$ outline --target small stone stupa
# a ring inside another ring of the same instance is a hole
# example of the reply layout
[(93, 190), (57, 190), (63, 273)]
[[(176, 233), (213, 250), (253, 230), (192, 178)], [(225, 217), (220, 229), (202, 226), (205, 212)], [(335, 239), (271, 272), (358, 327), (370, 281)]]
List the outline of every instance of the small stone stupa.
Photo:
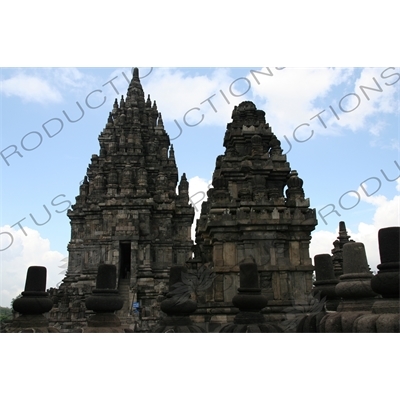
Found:
[(117, 280), (116, 273), (116, 266), (104, 264), (98, 267), (98, 272), (96, 280), (96, 287), (93, 291), (91, 296), (86, 299), (85, 304), (87, 309), (94, 311), (95, 314), (88, 319), (88, 327), (83, 330), (84, 333), (123, 333), (126, 331), (121, 327), (121, 323), (115, 312), (121, 309), (123, 305), (123, 300), (118, 291), (116, 285)]
[(239, 309), (239, 313), (235, 317), (233, 323), (223, 326), (219, 333), (277, 333), (282, 331), (279, 327), (271, 323), (267, 323), (265, 318), (261, 311), (268, 303), (268, 299), (261, 294), (261, 290), (259, 286), (258, 269), (256, 264), (249, 260), (240, 265), (240, 286), (238, 289), (238, 294), (232, 298), (233, 305)]
[(43, 314), (47, 313), (53, 308), (53, 303), (46, 291), (47, 269), (42, 266), (32, 266), (28, 268), (26, 280), (25, 289), (21, 294), (21, 297), (14, 300), (13, 305), (13, 310), (20, 314), (12, 323), (8, 332), (15, 333), (54, 333), (59, 332), (54, 328), (49, 327), (49, 323), (47, 318)]

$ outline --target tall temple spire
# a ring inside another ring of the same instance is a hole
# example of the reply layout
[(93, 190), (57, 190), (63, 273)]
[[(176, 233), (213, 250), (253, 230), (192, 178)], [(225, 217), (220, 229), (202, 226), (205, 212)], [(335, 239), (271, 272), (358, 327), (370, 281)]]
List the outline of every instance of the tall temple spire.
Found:
[[(190, 231), (194, 216), (194, 210), (188, 199), (187, 193), (177, 195), (178, 173), (174, 152), (157, 107), (156, 101), (152, 102), (149, 95), (147, 102), (139, 77), (139, 71), (136, 67), (125, 98), (115, 101), (112, 112), (108, 116), (106, 125), (99, 137), (100, 148), (99, 155), (93, 155), (87, 171), (87, 180), (83, 183), (75, 204), (68, 213), (72, 231), (69, 246), (69, 263), (67, 275), (64, 281), (66, 293), (73, 293), (74, 302), (84, 308), (84, 297), (90, 294), (90, 286), (94, 287), (99, 264), (116, 265), (119, 285), (127, 278), (126, 286), (131, 289), (124, 300), (129, 305), (134, 301), (140, 302), (141, 312), (138, 323), (143, 331), (150, 330), (159, 318), (160, 308), (157, 300), (167, 286), (169, 277), (169, 271), (172, 266), (183, 267), (192, 254)], [(122, 322), (129, 316), (119, 315)]]
[(213, 290), (207, 294), (207, 306), (200, 305), (196, 313), (203, 315), (205, 320), (210, 313), (215, 313), (215, 321), (228, 318), (232, 311), (225, 306), (234, 296), (239, 285), (238, 276), (240, 264), (247, 258), (253, 257), (257, 265), (262, 294), (268, 298), (268, 306), (271, 317), (270, 321), (285, 317), (281, 310), (291, 310), (294, 305), (304, 303), (312, 288), (312, 264), (309, 254), (310, 233), (314, 230), (317, 223), (315, 210), (310, 209), (309, 199), (305, 198), (302, 179), (298, 175), (296, 171), (291, 169), (286, 157), (283, 153), (280, 142), (265, 119), (265, 112), (257, 109), (254, 103), (246, 100), (234, 108), (232, 115), (232, 122), (228, 123), (224, 139), (225, 155), (218, 156), (212, 182), (213, 188), (208, 191), (208, 199), (203, 203), (200, 218), (197, 223), (196, 242), (205, 258), (206, 262), (213, 262), (216, 275)]
[(135, 106), (141, 108), (139, 109), (144, 109), (145, 104), (144, 93), (140, 80), (139, 76), (139, 72), (138, 68), (134, 68), (133, 72), (133, 76), (129, 86), (127, 95), (126, 100), (126, 107), (133, 107)]

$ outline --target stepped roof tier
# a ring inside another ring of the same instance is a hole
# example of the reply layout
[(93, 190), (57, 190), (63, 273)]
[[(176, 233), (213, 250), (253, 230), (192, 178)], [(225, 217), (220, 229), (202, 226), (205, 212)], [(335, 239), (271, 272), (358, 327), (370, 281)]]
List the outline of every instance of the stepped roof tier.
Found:
[(312, 272), (314, 268), (309, 255), (309, 245), (312, 232), (317, 224), (315, 209), (310, 209), (310, 202), (305, 197), (302, 180), (296, 170), (291, 169), (280, 143), (265, 119), (265, 112), (257, 109), (254, 103), (246, 101), (233, 109), (232, 122), (228, 123), (224, 139), (225, 154), (218, 156), (212, 182), (213, 188), (208, 191), (208, 200), (202, 204), (201, 218), (197, 221), (196, 235), (197, 251), (205, 262), (213, 262), (216, 274), (213, 290), (209, 290), (206, 298), (207, 304), (203, 310), (205, 315), (213, 308), (221, 308), (220, 322), (224, 321), (224, 312), (227, 320), (232, 312), (230, 302), (239, 286), (239, 266), (246, 259), (253, 259), (259, 270), (262, 294), (268, 298), (268, 305), (264, 311), (271, 314), (278, 313), (270, 321), (284, 318), (284, 312), (294, 305), (305, 302), (312, 288)]
[[(100, 152), (92, 157), (75, 203), (68, 213), (71, 223), (71, 240), (68, 247), (69, 255), (68, 271), (63, 285), (64, 291), (74, 293), (68, 302), (76, 304), (76, 315), (70, 318), (84, 319), (82, 302), (94, 286), (99, 264), (109, 264), (117, 266), (119, 284), (129, 280), (129, 298), (123, 299), (130, 304), (139, 304), (134, 310), (147, 330), (158, 319), (160, 298), (167, 292), (170, 266), (184, 266), (192, 253), (191, 227), (194, 217), (194, 208), (189, 204), (188, 183), (185, 173), (181, 177), (178, 189), (178, 170), (175, 159), (174, 150), (164, 126), (161, 114), (158, 110), (156, 102), (151, 100), (150, 95), (146, 99), (139, 78), (139, 70), (135, 68), (126, 96), (115, 102), (104, 129), (99, 136)], [(133, 309), (129, 308), (125, 311), (130, 313)], [(120, 315), (122, 323), (124, 317)]]

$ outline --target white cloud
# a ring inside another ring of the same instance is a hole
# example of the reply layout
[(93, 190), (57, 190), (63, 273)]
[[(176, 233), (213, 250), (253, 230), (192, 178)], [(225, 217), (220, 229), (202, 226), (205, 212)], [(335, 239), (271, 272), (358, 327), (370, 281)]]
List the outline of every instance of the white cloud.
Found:
[(194, 222), (192, 226), (192, 239), (195, 240), (195, 236), (196, 222), (200, 216), (201, 212), (201, 206), (203, 202), (207, 200), (207, 192), (211, 187), (211, 180), (207, 180), (197, 176), (189, 179), (189, 194), (190, 202), (195, 210), (195, 217)]
[(385, 127), (387, 127), (388, 124), (384, 121), (379, 121), (374, 124), (374, 125), (370, 127), (369, 132), (374, 136), (378, 136), (383, 132)]
[(53, 70), (54, 76), (60, 86), (71, 87), (82, 87), (86, 82), (86, 77), (79, 69), (75, 68), (56, 68)]
[(56, 88), (44, 79), (40, 77), (28, 75), (24, 73), (18, 73), (18, 74), (8, 79), (2, 80), (0, 86), (0, 91), (6, 96), (16, 96), (26, 102), (49, 103), (58, 103), (62, 101), (62, 96)]
[[(150, 93), (152, 101), (156, 99), (158, 109), (162, 114), (164, 121), (172, 121), (177, 120), (180, 125), (183, 125), (186, 112), (186, 123), (196, 125), (200, 120), (202, 125), (226, 126), (229, 121), (233, 107), (243, 101), (244, 97), (236, 98), (231, 95), (229, 91), (230, 85), (234, 82), (235, 78), (231, 77), (229, 69), (221, 68), (215, 69), (212, 74), (204, 75), (189, 76), (179, 69), (159, 68), (153, 71), (143, 84), (146, 95)], [(228, 98), (229, 104), (224, 98), (220, 91), (221, 89)], [(200, 110), (191, 110), (197, 108)]]
[(0, 82), (0, 90), (6, 97), (15, 96), (25, 102), (45, 104), (48, 103), (59, 103), (63, 101), (65, 95), (71, 93), (76, 96), (86, 96), (94, 90), (101, 88), (106, 81), (102, 82), (97, 78), (77, 68), (32, 68), (28, 69), (18, 69), (13, 76)]
[(312, 233), (312, 238), (310, 246), (310, 256), (314, 264), (314, 259), (315, 255), (322, 254), (331, 254), (331, 250), (333, 247), (333, 243), (336, 239), (338, 235), (338, 232), (332, 232), (320, 230), (319, 231)]
[[(70, 92), (79, 97), (86, 96), (94, 90), (101, 89), (99, 90), (104, 90), (102, 85), (106, 83), (106, 80), (102, 81), (95, 76), (86, 73), (84, 69), (83, 70), (76, 68), (53, 68), (46, 71), (46, 76), (51, 80), (52, 84), (59, 88), (64, 93)], [(121, 82), (125, 83), (127, 82), (121, 78)]]
[[(330, 123), (337, 126), (350, 129), (354, 131), (361, 129), (367, 129), (372, 135), (376, 136), (380, 134), (385, 126), (385, 121), (378, 118), (383, 114), (389, 114), (398, 113), (399, 104), (398, 97), (398, 91), (399, 83), (394, 83), (399, 78), (390, 76), (397, 72), (383, 68), (364, 68), (361, 73), (360, 77), (354, 82), (354, 86), (346, 93), (347, 97), (340, 105), (342, 98), (338, 98), (336, 104), (332, 105), (337, 111), (340, 117), (340, 122), (333, 116)], [(356, 109), (348, 113), (340, 111), (340, 106), (346, 110)], [(379, 117), (372, 122), (367, 119), (373, 117)]]
[[(310, 119), (324, 109), (315, 107), (315, 101), (326, 97), (332, 89), (341, 84), (348, 81), (353, 72), (353, 69), (335, 68), (287, 68), (282, 71), (276, 71), (271, 69), (274, 75), (273, 77), (259, 75), (260, 85), (253, 85), (253, 92), (258, 100), (258, 109), (266, 110), (267, 116), (267, 120), (278, 137), (286, 135), (291, 137), (294, 129), (299, 125), (306, 122), (311, 124)], [(320, 124), (316, 118), (315, 123)], [(252, 79), (250, 74), (247, 78)], [(264, 67), (262, 72), (266, 72)], [(330, 104), (326, 104), (327, 109)], [(321, 125), (321, 131), (324, 131)]]
[[(357, 198), (366, 203), (371, 204), (378, 207), (387, 209), (388, 205), (391, 202), (383, 195), (373, 195), (381, 188), (381, 183), (378, 178), (373, 177), (368, 180), (363, 182), (362, 186), (359, 187), (356, 192), (350, 192), (349, 196)], [(400, 192), (400, 177), (396, 181), (396, 190)], [(364, 183), (368, 181), (370, 183)], [(396, 196), (392, 201), (396, 199)]]
[(64, 277), (66, 266), (58, 268), (64, 264), (63, 260), (66, 256), (56, 251), (52, 251), (49, 240), (41, 237), (39, 232), (24, 226), (27, 236), (25, 236), (22, 230), (16, 230), (8, 225), (0, 228), (0, 232), (7, 232), (10, 234), (0, 234), (0, 249), (6, 249), (0, 253), (1, 265), (1, 295), (0, 302), (1, 306), (9, 307), (11, 300), (21, 293), (24, 289), (25, 285), (26, 273), (29, 266), (45, 266), (47, 269), (47, 288), (56, 286)]
[(323, 98), (329, 94), (331, 90), (349, 80), (353, 72), (353, 68), (287, 68), (283, 70), (279, 70), (274, 67), (259, 70), (249, 69), (247, 75), (237, 78), (232, 76), (232, 70), (225, 68), (217, 68), (210, 74), (188, 76), (183, 70), (168, 68), (155, 69), (145, 82), (144, 87), (146, 94), (150, 93), (152, 100), (156, 100), (160, 111), (163, 115), (164, 121), (176, 121), (182, 126), (185, 114), (190, 110), (186, 117), (187, 124), (195, 124), (199, 122), (203, 125), (225, 126), (230, 120), (233, 107), (245, 100), (252, 100), (260, 110), (265, 110), (267, 114), (266, 118), (278, 136), (291, 136), (295, 128), (303, 122), (310, 122), (310, 118), (323, 111), (315, 106), (316, 100)]
[[(400, 142), (399, 138), (391, 138), (390, 141), (389, 145), (386, 147), (391, 150), (396, 150), (400, 152)], [(399, 116), (400, 114), (400, 109), (399, 111)]]
[[(260, 85), (253, 85), (252, 90), (258, 108), (266, 111), (267, 119), (276, 135), (281, 138), (285, 135), (291, 139), (294, 131), (300, 124), (309, 123), (310, 127), (305, 126), (296, 131), (296, 139), (301, 140), (306, 140), (310, 137), (312, 128), (315, 135), (342, 135), (344, 128), (356, 131), (363, 129), (362, 134), (370, 134), (372, 138), (370, 145), (388, 148), (397, 148), (399, 142), (388, 139), (384, 140), (380, 138), (389, 124), (382, 118), (399, 112), (399, 94), (398, 71), (385, 68), (365, 68), (361, 70), (359, 78), (353, 79), (355, 68), (287, 68), (279, 73), (272, 68), (273, 77), (259, 75)], [(381, 86), (381, 92), (370, 90), (366, 87), (379, 89), (376, 82)], [(333, 99), (328, 97), (336, 89), (338, 89)], [(340, 107), (346, 110), (356, 109), (351, 112), (343, 112)], [(337, 113), (339, 121), (330, 107)], [(247, 78), (252, 79), (251, 74)], [(261, 71), (266, 72), (265, 68)]]

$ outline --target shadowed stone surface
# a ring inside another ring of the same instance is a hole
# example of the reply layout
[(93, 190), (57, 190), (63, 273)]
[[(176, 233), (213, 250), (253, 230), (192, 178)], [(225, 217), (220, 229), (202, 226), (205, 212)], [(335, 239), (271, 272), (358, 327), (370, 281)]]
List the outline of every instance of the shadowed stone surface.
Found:
[(170, 271), (169, 292), (166, 299), (161, 302), (161, 310), (168, 315), (160, 320), (159, 326), (155, 329), (155, 333), (205, 333), (205, 330), (193, 324), (189, 316), (196, 311), (197, 305), (195, 301), (172, 294), (175, 284), (182, 282), (182, 273), (188, 272), (186, 267), (171, 267)]
[[(352, 243), (348, 243), (343, 246), (343, 275), (340, 276), (340, 280), (335, 289), (337, 295), (342, 298), (349, 299), (374, 298), (377, 294), (371, 288), (371, 282), (372, 274), (369, 268), (363, 243), (354, 242)], [(345, 303), (342, 301), (341, 308), (345, 307)], [(339, 307), (337, 311), (342, 311)]]
[(95, 314), (88, 319), (88, 327), (83, 330), (84, 333), (124, 333), (125, 331), (122, 327), (119, 319), (114, 312), (121, 309), (123, 305), (123, 300), (116, 288), (116, 266), (107, 264), (103, 264), (98, 267), (98, 272), (96, 280), (96, 289), (93, 290), (93, 294), (86, 299), (85, 303), (87, 309), (95, 312)]
[(400, 333), (400, 327), (399, 273), (400, 269), (400, 227), (390, 227), (381, 229), (378, 233), (381, 263), (378, 267), (378, 274), (373, 277), (371, 283), (373, 290), (382, 295), (383, 298), (375, 300), (372, 309), (372, 314), (360, 317), (356, 322), (354, 328), (354, 332), (367, 333), (375, 332), (380, 333)]
[(312, 289), (312, 274), (313, 268), (309, 253), (310, 235), (317, 223), (315, 210), (311, 209), (309, 199), (305, 198), (302, 180), (296, 170), (292, 170), (282, 149), (280, 142), (265, 119), (265, 112), (257, 109), (254, 103), (246, 101), (233, 108), (232, 121), (228, 124), (224, 139), (225, 154), (217, 157), (212, 182), (213, 188), (207, 191), (208, 199), (202, 205), (201, 215), (196, 227), (196, 242), (204, 262), (213, 262), (216, 277), (213, 285), (207, 292), (205, 304), (200, 304), (196, 315), (202, 316), (205, 322), (211, 314), (210, 326), (232, 321), (235, 313), (231, 300), (239, 287), (239, 266), (246, 258), (252, 258), (258, 266), (258, 277), (262, 294), (268, 299), (268, 305), (264, 311), (269, 321), (283, 321), (287, 309), (306, 301)]
[(146, 100), (137, 69), (135, 69), (126, 96), (115, 100), (113, 108), (99, 137), (100, 151), (92, 156), (74, 204), (68, 214), (71, 225), (71, 240), (68, 246), (69, 253), (67, 274), (59, 289), (52, 290), (55, 307), (50, 316), (53, 323), (65, 332), (86, 326), (88, 313), (85, 307), (85, 298), (92, 293), (97, 277), (98, 264), (111, 264), (116, 266), (117, 287), (123, 293), (126, 304), (141, 304), (132, 316), (130, 306), (122, 309), (119, 315), (129, 326), (137, 325), (141, 332), (149, 331), (155, 326), (161, 316), (160, 301), (167, 291), (170, 265), (183, 267), (192, 254), (191, 227), (195, 212), (189, 201), (189, 184), (184, 173), (179, 180), (174, 149), (164, 128), (163, 120), (156, 103), (148, 96)]
[(26, 280), (25, 289), (21, 294), (22, 297), (15, 299), (13, 303), (13, 310), (20, 314), (12, 323), (8, 331), (14, 333), (56, 333), (58, 330), (49, 327), (48, 321), (43, 314), (48, 312), (52, 309), (53, 304), (46, 290), (47, 271), (45, 267), (39, 266), (32, 266), (28, 268)]
[(203, 203), (200, 219), (197, 223), (195, 248), (190, 237), (195, 210), (189, 203), (189, 190), (186, 175), (182, 175), (179, 183), (174, 149), (164, 128), (163, 120), (155, 102), (145, 98), (136, 68), (126, 96), (116, 100), (105, 127), (99, 136), (100, 152), (92, 157), (75, 203), (68, 213), (71, 223), (71, 240), (68, 247), (69, 254), (68, 271), (59, 290), (51, 291), (55, 306), (50, 316), (53, 323), (64, 331), (86, 326), (88, 313), (85, 307), (85, 299), (94, 289), (98, 264), (112, 264), (117, 266), (117, 288), (130, 288), (123, 300), (128, 304), (140, 304), (134, 318), (141, 332), (151, 331), (160, 319), (160, 300), (166, 294), (170, 266), (184, 267), (194, 253), (196, 262), (213, 266), (216, 276), (211, 287), (202, 294), (202, 301), (196, 313), (196, 322), (217, 327), (223, 322), (232, 321), (236, 311), (230, 300), (239, 288), (239, 265), (250, 256), (257, 262), (261, 291), (269, 302), (264, 311), (271, 322), (283, 320), (288, 308), (305, 302), (312, 288), (312, 264), (309, 254), (310, 235), (317, 223), (316, 215), (304, 193), (303, 182), (297, 171), (291, 169), (278, 139), (265, 119), (265, 112), (257, 109), (252, 102), (246, 101), (235, 107), (224, 137), (225, 154), (218, 157), (207, 201)]
[(335, 288), (339, 281), (339, 280), (335, 278), (334, 269), (332, 261), (332, 257), (328, 254), (322, 254), (314, 256), (314, 261), (316, 273), (316, 280), (314, 283), (314, 288), (312, 292), (313, 296), (318, 295), (320, 299), (325, 298), (326, 300), (326, 306), (329, 311), (334, 311), (336, 310), (340, 300), (336, 293)]
[(334, 270), (335, 276), (338, 280), (343, 273), (343, 246), (347, 243), (354, 242), (353, 240), (349, 240), (350, 238), (347, 232), (346, 226), (344, 221), (339, 221), (339, 234), (336, 241), (333, 243), (334, 247), (331, 252), (332, 252), (332, 259)]
[(374, 291), (380, 294), (385, 298), (399, 298), (399, 291), (400, 285), (399, 276), (400, 244), (399, 246), (400, 238), (400, 227), (390, 227), (389, 228), (381, 229), (378, 234), (381, 263), (378, 267), (378, 274), (372, 279), (372, 287)]
[[(296, 332), (301, 333), (320, 333), (321, 322), (328, 312), (336, 311), (340, 303), (340, 297), (336, 293), (336, 286), (339, 282), (339, 278), (343, 273), (343, 245), (355, 242), (349, 240), (350, 236), (347, 233), (345, 222), (341, 221), (339, 224), (339, 234), (336, 241), (333, 244), (332, 257), (328, 254), (322, 254), (316, 255), (314, 259), (316, 278), (313, 289), (311, 293), (314, 298), (311, 300), (309, 305), (305, 305), (302, 311), (291, 321), (291, 325), (295, 325), (296, 320), (300, 320), (297, 325)], [(332, 324), (332, 329), (337, 329), (341, 321), (334, 319), (336, 322)]]
[(319, 331), (329, 333), (350, 333), (354, 332), (356, 321), (360, 316), (371, 313), (372, 306), (377, 295), (371, 288), (371, 282), (372, 274), (369, 269), (364, 246), (362, 243), (354, 242), (350, 242), (343, 245), (343, 270), (344, 274), (340, 276), (340, 281), (336, 286), (335, 290), (337, 295), (342, 298), (337, 309), (338, 313), (327, 314), (321, 320), (319, 326)]
[(233, 305), (239, 309), (239, 313), (235, 317), (233, 323), (222, 327), (219, 333), (277, 333), (283, 331), (278, 327), (273, 324), (267, 323), (261, 311), (268, 303), (267, 298), (261, 294), (258, 279), (258, 272), (257, 265), (250, 260), (240, 265), (240, 286), (237, 294), (232, 300)]

